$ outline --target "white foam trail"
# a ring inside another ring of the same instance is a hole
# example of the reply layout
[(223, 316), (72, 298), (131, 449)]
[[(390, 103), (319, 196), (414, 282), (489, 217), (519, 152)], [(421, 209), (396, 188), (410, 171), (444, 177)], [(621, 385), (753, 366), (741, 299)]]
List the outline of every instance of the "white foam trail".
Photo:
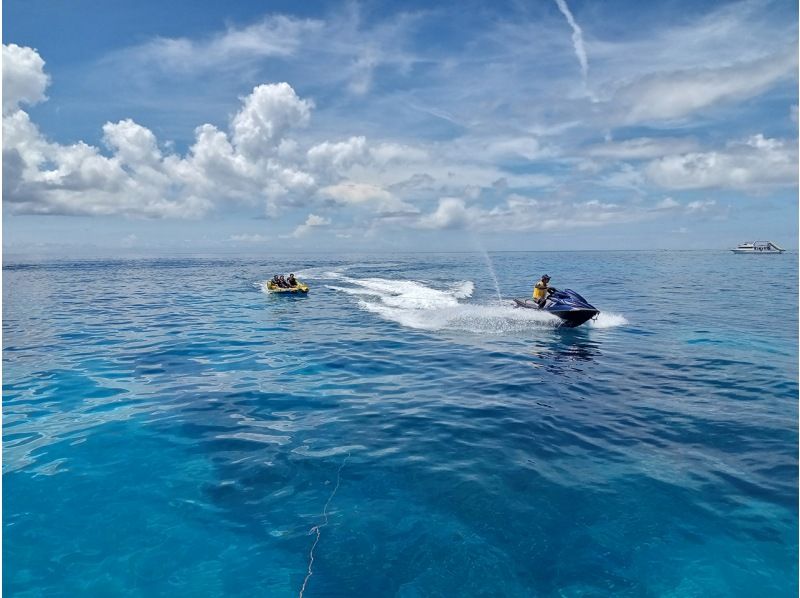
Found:
[[(471, 297), (475, 289), (472, 281), (462, 281), (439, 288), (434, 288), (419, 281), (376, 278), (342, 278), (341, 285), (326, 285), (329, 289), (357, 297), (359, 308), (409, 328), (434, 331), (443, 330), (455, 330), (487, 335), (516, 333), (544, 327), (557, 327), (563, 322), (555, 316), (535, 310), (517, 308), (509, 301), (494, 301), (489, 304), (463, 303), (459, 301)], [(597, 319), (589, 324), (594, 328), (607, 328), (626, 324), (626, 319), (620, 315), (601, 313)]]
[(412, 280), (395, 280), (376, 278), (365, 279), (347, 279), (357, 287), (331, 287), (349, 294), (365, 296), (370, 295), (378, 298), (383, 305), (403, 310), (429, 310), (459, 306), (458, 299), (470, 297), (474, 290), (474, 284), (470, 281), (465, 281), (454, 284), (449, 290), (438, 290)]
[(627, 318), (619, 314), (601, 312), (595, 320), (591, 320), (587, 323), (590, 327), (599, 329), (610, 328), (623, 325), (628, 324)]
[(583, 39), (582, 30), (575, 20), (565, 0), (555, 0), (560, 12), (564, 15), (573, 31), (572, 38), (574, 50), (580, 65), (584, 83), (585, 86), (588, 75), (588, 60)]
[(332, 285), (325, 285), (325, 288), (332, 290), (337, 291), (343, 292), (350, 295), (354, 295), (375, 296), (375, 292), (364, 289), (353, 288), (347, 287), (343, 287)]
[(504, 334), (529, 330), (535, 328), (558, 326), (561, 321), (556, 317), (549, 314), (527, 309), (516, 309), (510, 305), (483, 305), (457, 304), (452, 306), (429, 309), (406, 309), (378, 303), (360, 300), (359, 307), (410, 328), (433, 331), (446, 329), (485, 334)]
[(328, 508), (339, 487), (341, 479), (341, 472), (350, 456), (349, 450), (337, 472), (337, 478), (335, 486), (333, 490), (325, 504), (322, 514), (323, 518), (323, 523), (312, 527), (308, 534), (315, 533), (316, 537), (310, 550), (307, 573), (299, 593), (299, 598), (303, 598), (308, 582), (313, 573), (314, 552), (321, 536), (320, 530), (328, 525)]
[(300, 279), (325, 280), (337, 280), (343, 278), (345, 271), (354, 267), (352, 264), (347, 266), (332, 267), (317, 267), (301, 270), (295, 273), (296, 278)]
[(471, 297), (474, 291), (474, 282), (462, 281), (451, 284), (444, 289), (433, 288), (418, 281), (375, 278), (362, 279), (347, 279), (343, 281), (354, 286), (327, 285), (327, 288), (360, 298), (357, 305), (365, 310), (410, 328), (429, 330), (453, 329), (487, 334), (499, 334), (529, 329), (533, 326), (557, 326), (561, 320), (551, 315), (530, 310), (517, 309), (500, 301), (493, 305), (462, 304), (459, 300)]

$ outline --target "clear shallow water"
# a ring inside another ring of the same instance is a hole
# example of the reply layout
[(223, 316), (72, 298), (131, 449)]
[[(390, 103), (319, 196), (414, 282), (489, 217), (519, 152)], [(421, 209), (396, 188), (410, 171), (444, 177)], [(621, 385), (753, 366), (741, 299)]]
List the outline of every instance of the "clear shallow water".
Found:
[[(795, 596), (798, 590), (797, 433), (797, 255), (741, 256), (720, 252), (492, 253), (503, 297), (527, 296), (536, 277), (548, 271), (555, 286), (575, 288), (603, 312), (596, 323), (573, 330), (558, 329), (549, 317), (501, 304), (482, 254), (347, 256), (5, 263), (3, 279), (3, 590), (14, 596), (299, 596), (341, 596)], [(262, 292), (261, 283), (276, 272), (294, 270), (313, 287), (308, 297), (275, 297)]]

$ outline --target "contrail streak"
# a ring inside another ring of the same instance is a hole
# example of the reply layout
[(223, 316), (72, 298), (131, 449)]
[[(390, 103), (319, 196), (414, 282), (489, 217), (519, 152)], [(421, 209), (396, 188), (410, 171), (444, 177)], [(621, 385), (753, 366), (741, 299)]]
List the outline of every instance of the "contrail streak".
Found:
[(585, 85), (588, 74), (588, 61), (583, 39), (582, 31), (580, 27), (576, 22), (565, 0), (555, 0), (560, 11), (566, 18), (573, 31), (572, 38), (575, 53), (580, 65), (583, 78)]

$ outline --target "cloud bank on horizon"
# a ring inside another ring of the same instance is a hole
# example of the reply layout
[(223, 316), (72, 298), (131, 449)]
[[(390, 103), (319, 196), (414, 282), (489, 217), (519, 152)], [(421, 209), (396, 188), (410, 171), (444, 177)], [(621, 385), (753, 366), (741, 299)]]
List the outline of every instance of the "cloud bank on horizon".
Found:
[[(443, 230), (520, 234), (639, 226), (660, 222), (683, 231), (699, 220), (745, 218), (732, 202), (796, 202), (797, 181), (797, 56), (796, 15), (776, 17), (773, 2), (747, 1), (724, 5), (694, 18), (656, 25), (644, 32), (620, 34), (601, 7), (576, 11), (563, 0), (557, 0), (529, 15), (499, 15), (487, 26), (460, 33), (441, 11), (389, 13), (366, 19), (355, 3), (318, 18), (272, 13), (243, 25), (174, 38), (157, 37), (129, 47), (110, 49), (84, 67), (87, 88), (101, 79), (97, 101), (114, 102), (110, 88), (124, 86), (128, 104), (143, 106), (158, 97), (163, 107), (147, 126), (129, 117), (96, 125), (102, 133), (97, 142), (57, 142), (58, 132), (38, 126), (33, 117), (61, 82), (36, 49), (11, 42), (3, 46), (3, 200), (7, 215), (79, 215), (131, 219), (190, 219), (206, 223), (227, 212), (240, 220), (242, 231), (227, 238), (234, 243), (262, 243), (273, 237), (300, 240), (312, 231), (347, 240), (356, 231), (378, 238), (399, 231), (417, 236)], [(215, 123), (196, 122), (178, 139), (158, 138), (155, 130), (169, 130), (170, 110), (178, 120), (216, 107), (222, 93), (239, 100), (234, 113), (216, 112)], [(440, 31), (441, 39), (432, 43), (429, 32)]]

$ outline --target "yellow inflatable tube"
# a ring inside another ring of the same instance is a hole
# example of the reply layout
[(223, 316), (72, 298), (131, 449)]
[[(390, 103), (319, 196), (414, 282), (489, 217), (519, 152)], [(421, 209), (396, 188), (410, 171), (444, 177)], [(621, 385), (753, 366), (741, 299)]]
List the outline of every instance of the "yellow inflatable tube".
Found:
[(308, 293), (309, 287), (305, 284), (297, 280), (297, 284), (295, 287), (285, 288), (276, 286), (271, 280), (267, 284), (267, 291), (274, 293)]

